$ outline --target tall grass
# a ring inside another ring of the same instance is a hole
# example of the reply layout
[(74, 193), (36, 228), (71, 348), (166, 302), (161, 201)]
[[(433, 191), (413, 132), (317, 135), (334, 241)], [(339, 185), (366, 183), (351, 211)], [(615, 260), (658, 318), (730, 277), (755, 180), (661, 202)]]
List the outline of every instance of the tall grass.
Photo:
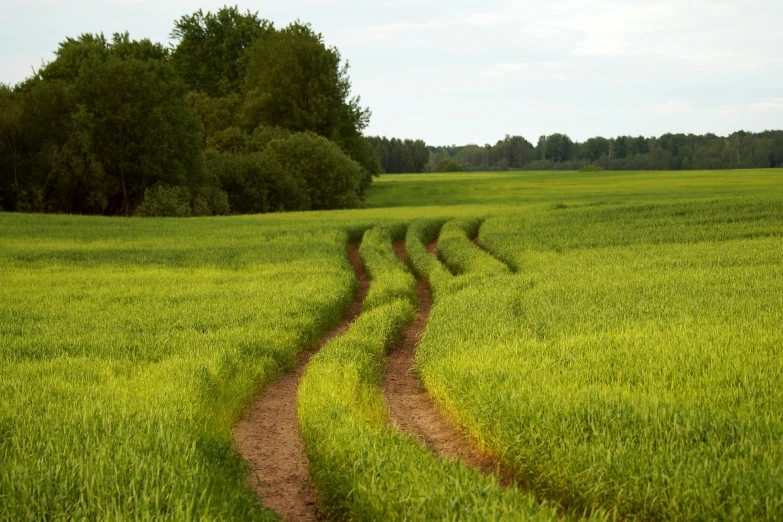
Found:
[(585, 206), (488, 218), (482, 227), (482, 243), (519, 270), (519, 274), (474, 279), (438, 297), (416, 361), (428, 389), (467, 426), (478, 443), (492, 451), (540, 494), (577, 513), (600, 505), (618, 517), (678, 520), (774, 520), (783, 518), (783, 385), (782, 333), (783, 309), (783, 211), (777, 198), (760, 196), (747, 200), (715, 200), (637, 205)]
[[(84, 220), (84, 228), (67, 226), (79, 219), (5, 216), (0, 261), (3, 271), (0, 298), (0, 519), (262, 519), (276, 518), (272, 512), (259, 508), (255, 493), (246, 487), (244, 464), (231, 445), (231, 424), (255, 391), (291, 367), (299, 350), (313, 343), (322, 332), (341, 318), (356, 282), (344, 254), (347, 237), (343, 231), (284, 234), (272, 227), (259, 229), (222, 221), (221, 236), (212, 237), (187, 222), (161, 222), (162, 232), (132, 220)], [(25, 229), (25, 221), (51, 223), (51, 230)], [(204, 220), (205, 229), (219, 220)]]
[(354, 323), (346, 334), (333, 340), (312, 358), (301, 384), (298, 397), (298, 412), (313, 477), (324, 509), (331, 518), (361, 520), (557, 520), (554, 510), (537, 504), (534, 498), (513, 488), (501, 489), (494, 478), (485, 477), (460, 463), (441, 460), (406, 435), (401, 435), (389, 426), (383, 399), (377, 387), (383, 376), (384, 354), (400, 336), (415, 314), (415, 295), (410, 284), (397, 285), (403, 279), (412, 280), (392, 251), (390, 234), (387, 230), (377, 229), (366, 232), (361, 250), (368, 271), (373, 275), (370, 296), (375, 285), (384, 290)]
[(437, 255), (451, 271), (456, 275), (468, 274), (472, 276), (483, 276), (505, 274), (509, 273), (508, 267), (479, 248), (471, 242), (470, 238), (476, 237), (482, 220), (465, 218), (447, 222), (441, 230), (437, 247)]

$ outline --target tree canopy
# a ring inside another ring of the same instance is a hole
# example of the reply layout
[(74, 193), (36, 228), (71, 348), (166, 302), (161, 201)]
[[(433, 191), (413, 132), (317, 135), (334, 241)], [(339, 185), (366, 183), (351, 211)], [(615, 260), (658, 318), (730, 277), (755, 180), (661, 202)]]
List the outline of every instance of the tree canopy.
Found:
[(191, 15), (186, 15), (176, 21), (171, 37), (178, 42), (172, 56), (173, 63), (180, 76), (192, 91), (204, 93), (212, 97), (220, 97), (241, 92), (244, 83), (246, 63), (246, 51), (257, 39), (274, 31), (272, 22), (259, 18), (258, 13), (247, 12), (242, 15), (236, 7), (224, 7), (215, 13), (198, 11)]
[(63, 42), (56, 54), (56, 59), (14, 90), (4, 89), (3, 101), (14, 108), (8, 113), (16, 124), (6, 122), (2, 131), (10, 148), (11, 165), (2, 165), (2, 198), (5, 209), (51, 212), (130, 214), (143, 197), (144, 188), (154, 184), (197, 186), (206, 178), (200, 146), (200, 126), (185, 102), (185, 87), (165, 58), (169, 55), (163, 48), (146, 41), (132, 42), (126, 34), (116, 34), (110, 42), (101, 35), (86, 35)]
[(86, 34), (61, 42), (53, 60), (20, 85), (0, 89), (0, 209), (26, 211), (90, 213), (117, 215), (197, 215), (223, 213), (356, 207), (380, 166), (375, 153), (363, 134), (371, 113), (352, 95), (347, 65), (336, 48), (325, 46), (322, 35), (299, 21), (279, 30), (253, 12), (242, 13), (235, 7), (224, 7), (215, 13), (199, 11), (175, 21), (172, 36), (177, 44), (170, 49), (148, 40), (132, 40), (126, 32), (107, 39), (101, 34)]

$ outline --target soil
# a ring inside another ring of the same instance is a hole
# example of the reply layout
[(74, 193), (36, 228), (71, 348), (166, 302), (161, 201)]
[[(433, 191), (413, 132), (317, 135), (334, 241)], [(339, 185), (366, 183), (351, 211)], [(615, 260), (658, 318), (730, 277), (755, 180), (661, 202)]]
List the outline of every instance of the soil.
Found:
[[(498, 477), (500, 483), (505, 486), (511, 484), (510, 475), (490, 457), (477, 449), (463, 432), (457, 427), (449, 416), (439, 407), (429, 395), (414, 371), (414, 363), (416, 346), (425, 329), (432, 304), (431, 290), (423, 280), (417, 279), (418, 309), (416, 317), (411, 325), (407, 329), (402, 340), (390, 353), (387, 360), (387, 372), (383, 386), (384, 396), (390, 411), (390, 417), (393, 425), (400, 431), (410, 433), (422, 443), (443, 457), (462, 460), (467, 465), (478, 469), (485, 474), (492, 474)], [(395, 251), (402, 262), (407, 262), (404, 242), (396, 242), (394, 246)], [(428, 244), (428, 250), (432, 253), (436, 251), (437, 241)]]
[(264, 505), (274, 509), (288, 521), (317, 521), (315, 494), (309, 483), (309, 467), (298, 425), (296, 399), (298, 386), (310, 357), (328, 341), (346, 331), (354, 319), (360, 314), (363, 302), (369, 288), (369, 280), (360, 261), (358, 245), (348, 245), (348, 256), (361, 285), (348, 312), (340, 324), (320, 338), (315, 349), (303, 354), (300, 358), (294, 372), (286, 375), (266, 388), (259, 394), (234, 428), (234, 441), (237, 448), (248, 463), (256, 478), (252, 484), (260, 496)]

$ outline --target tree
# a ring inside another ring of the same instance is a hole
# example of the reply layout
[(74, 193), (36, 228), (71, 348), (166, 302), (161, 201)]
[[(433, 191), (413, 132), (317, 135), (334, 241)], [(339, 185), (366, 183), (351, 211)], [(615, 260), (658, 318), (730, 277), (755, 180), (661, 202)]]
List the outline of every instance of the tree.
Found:
[(18, 182), (14, 204), (16, 208), (44, 212), (104, 213), (130, 215), (142, 199), (147, 188), (157, 184), (189, 186), (195, 194), (195, 188), (206, 183), (199, 123), (185, 101), (185, 87), (167, 60), (165, 49), (148, 41), (132, 42), (126, 34), (115, 34), (110, 42), (101, 35), (86, 35), (63, 42), (56, 54), (56, 59), (18, 87), (15, 93), (21, 112), (18, 125), (13, 135), (16, 141), (15, 163)]
[(172, 54), (172, 59), (175, 69), (191, 90), (206, 94), (211, 97), (222, 97), (241, 92), (244, 81), (246, 62), (245, 51), (250, 48), (255, 40), (263, 37), (273, 31), (273, 24), (266, 20), (259, 18), (257, 13), (248, 12), (241, 14), (236, 7), (223, 7), (214, 14), (200, 10), (191, 15), (182, 17), (175, 24), (171, 37), (178, 42)]
[(87, 107), (92, 127), (92, 149), (105, 172), (118, 183), (120, 190), (110, 198), (112, 211), (128, 216), (142, 198), (147, 188), (158, 183), (174, 186), (195, 186), (203, 182), (204, 170), (200, 144), (201, 138), (198, 120), (186, 104), (184, 86), (169, 63), (156, 60), (122, 59), (116, 55), (101, 61), (90, 60), (84, 64), (74, 87), (76, 101)]
[(590, 138), (583, 144), (581, 157), (592, 163), (599, 160), (604, 155), (609, 155), (609, 141), (602, 137), (593, 137), (595, 138)]
[(573, 142), (567, 135), (556, 133), (545, 137), (545, 154), (544, 159), (550, 159), (558, 163), (571, 159), (573, 151)]
[(366, 172), (364, 184), (369, 184), (370, 176), (378, 173), (380, 168), (377, 157), (362, 133), (369, 122), (370, 110), (361, 107), (359, 97), (350, 97), (351, 84), (348, 75), (348, 64), (342, 64), (340, 53), (336, 48), (325, 45), (321, 34), (315, 33), (310, 25), (297, 22), (280, 31), (271, 31), (263, 38), (257, 39), (248, 53), (247, 75), (245, 81), (245, 126), (251, 130), (260, 125), (281, 127), (296, 132), (312, 132), (333, 141), (348, 155), (363, 166)]
[(19, 199), (21, 192), (19, 173), (19, 132), (22, 116), (22, 110), (20, 106), (18, 96), (7, 86), (0, 84), (0, 208), (6, 208), (19, 211)]

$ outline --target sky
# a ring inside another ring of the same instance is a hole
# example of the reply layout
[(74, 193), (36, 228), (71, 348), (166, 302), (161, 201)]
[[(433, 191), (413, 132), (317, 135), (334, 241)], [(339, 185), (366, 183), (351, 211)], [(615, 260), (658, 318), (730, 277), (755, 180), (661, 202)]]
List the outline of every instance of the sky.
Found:
[[(349, 61), (353, 92), (373, 113), (366, 134), (421, 139), (435, 145), (497, 142), (507, 134), (520, 135), (535, 143), (540, 135), (562, 132), (579, 141), (592, 136), (659, 135), (668, 132), (728, 134), (737, 130), (758, 131), (783, 128), (783, 3), (778, 0), (667, 0), (407, 1), (301, 0), (234, 2), (242, 11), (250, 10), (282, 27), (297, 19), (309, 23)], [(60, 40), (86, 32), (130, 32), (131, 37), (167, 43), (175, 20), (198, 9), (217, 11), (225, 2), (205, 0), (0, 0), (0, 83), (14, 84), (31, 75), (32, 69), (51, 59)]]

